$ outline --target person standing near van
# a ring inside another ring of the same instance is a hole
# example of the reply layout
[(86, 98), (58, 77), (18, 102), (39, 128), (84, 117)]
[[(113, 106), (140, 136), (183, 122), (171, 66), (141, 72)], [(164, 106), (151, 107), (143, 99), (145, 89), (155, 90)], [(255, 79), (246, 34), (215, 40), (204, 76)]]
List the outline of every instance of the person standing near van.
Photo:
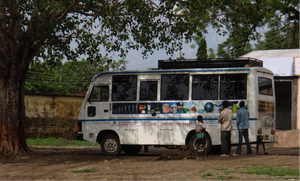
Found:
[(197, 138), (196, 143), (196, 151), (195, 155), (196, 159), (200, 159), (198, 157), (198, 151), (200, 144), (202, 144), (204, 151), (204, 158), (201, 158), (202, 161), (205, 157), (206, 159), (206, 145), (205, 132), (206, 126), (204, 125), (203, 118), (200, 114), (197, 118), (198, 122), (196, 122), (195, 127), (196, 134)]
[(236, 150), (236, 153), (232, 155), (234, 156), (238, 156), (241, 155), (241, 151), (243, 138), (244, 137), (247, 147), (247, 155), (251, 155), (252, 153), (252, 149), (250, 145), (248, 136), (249, 120), (249, 111), (243, 106), (245, 106), (245, 102), (243, 101), (241, 101), (239, 105), (240, 105), (240, 108), (238, 112), (237, 113), (236, 121), (237, 121), (238, 134), (239, 140), (239, 144)]
[(232, 121), (233, 115), (232, 111), (228, 108), (229, 104), (229, 102), (227, 101), (223, 101), (223, 109), (219, 116), (218, 121), (221, 125), (221, 145), (222, 153), (221, 157), (227, 157), (230, 155), (231, 145), (231, 139)]

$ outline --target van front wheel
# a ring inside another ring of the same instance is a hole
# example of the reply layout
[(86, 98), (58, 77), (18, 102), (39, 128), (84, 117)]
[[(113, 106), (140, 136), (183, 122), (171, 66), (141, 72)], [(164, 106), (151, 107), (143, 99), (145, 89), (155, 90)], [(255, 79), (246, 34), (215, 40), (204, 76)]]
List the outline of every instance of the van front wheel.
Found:
[(120, 154), (122, 150), (122, 148), (120, 144), (119, 138), (117, 136), (113, 134), (109, 134), (104, 137), (101, 142), (101, 149), (104, 154), (104, 155), (115, 156)]

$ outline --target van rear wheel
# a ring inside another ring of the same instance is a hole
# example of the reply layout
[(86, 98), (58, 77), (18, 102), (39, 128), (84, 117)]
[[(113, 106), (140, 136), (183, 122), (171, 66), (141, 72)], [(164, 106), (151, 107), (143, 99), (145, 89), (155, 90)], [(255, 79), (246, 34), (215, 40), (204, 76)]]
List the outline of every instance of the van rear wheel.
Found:
[(121, 147), (119, 139), (116, 135), (112, 134), (105, 135), (101, 142), (101, 148), (102, 152), (106, 155), (115, 156), (120, 154), (122, 150), (122, 145)]
[[(189, 150), (193, 153), (195, 154), (196, 150), (196, 143), (197, 137), (196, 139), (196, 134), (193, 134), (190, 139), (188, 143)], [(205, 131), (206, 145), (206, 153), (207, 155), (211, 152), (212, 148), (211, 139), (208, 133), (206, 132)], [(204, 154), (204, 150), (202, 145), (200, 145), (198, 151), (198, 155), (202, 155)]]

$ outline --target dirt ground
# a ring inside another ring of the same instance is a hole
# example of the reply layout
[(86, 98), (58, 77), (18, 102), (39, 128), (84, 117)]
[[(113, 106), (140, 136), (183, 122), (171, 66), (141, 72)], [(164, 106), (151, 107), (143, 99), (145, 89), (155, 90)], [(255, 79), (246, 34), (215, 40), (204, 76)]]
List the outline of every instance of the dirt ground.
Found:
[[(175, 149), (158, 148), (150, 147), (148, 152), (141, 151), (138, 155), (132, 156), (126, 155), (122, 152), (120, 156), (104, 156), (99, 147), (41, 147), (35, 146), (30, 148), (38, 153), (36, 156), (24, 157), (17, 159), (0, 159), (0, 180), (219, 180), (223, 179), (228, 180), (284, 180), (288, 179), (295, 180), (299, 180), (299, 176), (273, 176), (249, 174), (244, 174), (245, 167), (262, 167), (269, 166), (281, 168), (290, 168), (299, 169), (299, 149), (274, 148), (272, 145), (266, 145), (268, 155), (245, 155), (246, 148), (244, 144), (242, 155), (237, 157), (233, 156), (226, 158), (220, 157), (220, 155), (209, 155), (204, 161), (182, 157), (178, 155), (187, 155), (189, 153)], [(81, 173), (72, 173), (71, 170), (81, 170), (84, 169), (95, 169), (95, 172)], [(162, 153), (170, 157), (176, 155), (178, 159), (172, 160), (160, 160)], [(236, 147), (233, 147), (231, 153), (235, 152)], [(251, 145), (254, 151), (255, 145)], [(262, 154), (262, 147), (260, 151)]]

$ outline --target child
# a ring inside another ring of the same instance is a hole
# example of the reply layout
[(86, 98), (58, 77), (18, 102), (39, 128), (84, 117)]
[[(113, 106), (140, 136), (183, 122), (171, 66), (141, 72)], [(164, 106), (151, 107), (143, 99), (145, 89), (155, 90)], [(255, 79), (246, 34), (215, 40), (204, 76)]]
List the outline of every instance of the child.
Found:
[(268, 154), (265, 150), (265, 145), (263, 141), (262, 143), (263, 138), (261, 136), (257, 136), (257, 140), (256, 151), (257, 155), (259, 155), (259, 147), (261, 144), (263, 148), (263, 152), (265, 156), (266, 155)]
[(195, 125), (195, 129), (197, 137), (196, 144), (196, 151), (195, 155), (196, 159), (200, 159), (198, 157), (198, 151), (200, 144), (202, 144), (204, 151), (204, 158), (201, 158), (202, 161), (205, 157), (206, 159), (206, 146), (205, 131), (206, 127), (203, 122), (203, 118), (200, 114), (197, 118), (198, 120)]

